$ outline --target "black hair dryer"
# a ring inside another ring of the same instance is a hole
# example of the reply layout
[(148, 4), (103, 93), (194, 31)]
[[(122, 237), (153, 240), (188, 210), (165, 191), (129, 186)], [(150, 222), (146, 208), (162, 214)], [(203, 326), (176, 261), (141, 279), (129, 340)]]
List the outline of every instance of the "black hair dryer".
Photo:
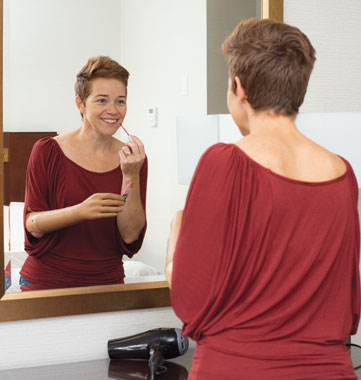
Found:
[(188, 350), (189, 342), (188, 338), (181, 335), (181, 330), (177, 328), (157, 328), (138, 334), (108, 341), (108, 354), (111, 359), (147, 359), (151, 374), (151, 380), (155, 380), (155, 374), (163, 373), (167, 368), (162, 366), (165, 359), (171, 359), (185, 354)]

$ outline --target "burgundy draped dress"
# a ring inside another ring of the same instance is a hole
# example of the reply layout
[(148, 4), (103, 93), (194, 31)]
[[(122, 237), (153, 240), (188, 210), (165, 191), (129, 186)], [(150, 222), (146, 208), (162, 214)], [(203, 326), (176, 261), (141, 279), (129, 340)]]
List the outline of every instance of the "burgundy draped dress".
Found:
[(249, 380), (272, 379), (303, 380), (356, 380), (350, 356), (344, 342), (349, 335), (356, 333), (359, 320), (360, 303), (359, 256), (359, 223), (357, 210), (358, 186), (350, 164), (344, 160), (348, 170), (341, 177), (323, 182), (304, 182), (283, 177), (260, 165), (235, 145), (219, 143), (213, 146), (204, 153), (197, 167), (189, 190), (174, 258), (171, 295), (172, 304), (176, 313), (184, 323), (183, 333), (198, 341), (189, 380)]
[[(47, 234), (38, 240), (26, 231), (25, 238), (25, 249), (29, 255), (22, 268), (20, 273), (31, 285), (22, 285), (22, 290), (33, 290), (123, 283), (124, 273), (122, 255), (132, 256), (141, 248), (146, 228), (144, 228), (137, 241), (127, 244), (121, 239), (115, 217), (83, 221), (75, 225)], [(34, 211), (43, 211), (64, 208), (80, 203), (95, 193), (115, 193), (120, 194), (123, 179), (120, 167), (113, 170), (101, 173), (86, 170), (68, 158), (63, 152), (54, 138), (45, 138), (40, 140), (34, 145), (28, 165), (26, 181), (25, 204), (24, 214), (28, 207)], [(141, 198), (144, 209), (146, 200), (147, 168), (146, 160), (141, 169), (140, 178)]]

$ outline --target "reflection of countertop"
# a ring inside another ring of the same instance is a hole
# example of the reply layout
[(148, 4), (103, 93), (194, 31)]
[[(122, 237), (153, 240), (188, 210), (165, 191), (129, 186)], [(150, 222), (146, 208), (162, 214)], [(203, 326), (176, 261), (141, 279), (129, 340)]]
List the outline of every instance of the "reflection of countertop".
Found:
[[(56, 365), (37, 367), (0, 371), (0, 380), (95, 380), (107, 380), (111, 379), (128, 380), (147, 380), (149, 379), (146, 361), (125, 361), (102, 359), (104, 360), (97, 360)], [(167, 361), (168, 372), (156, 377), (156, 380), (185, 380), (191, 367), (192, 359), (194, 351), (194, 346), (192, 343), (187, 353), (183, 356)], [(351, 352), (355, 367), (361, 366), (361, 349), (356, 348), (352, 348)], [(361, 367), (355, 371), (361, 380)]]
[[(147, 361), (113, 360), (104, 359), (89, 361), (37, 367), (15, 369), (0, 371), (0, 380), (96, 380), (107, 380), (111, 379), (132, 380), (146, 380), (150, 379)], [(191, 366), (194, 349), (192, 345), (184, 356), (169, 360), (164, 363), (168, 366), (168, 371), (163, 374), (156, 376), (156, 380), (186, 380), (189, 371)]]

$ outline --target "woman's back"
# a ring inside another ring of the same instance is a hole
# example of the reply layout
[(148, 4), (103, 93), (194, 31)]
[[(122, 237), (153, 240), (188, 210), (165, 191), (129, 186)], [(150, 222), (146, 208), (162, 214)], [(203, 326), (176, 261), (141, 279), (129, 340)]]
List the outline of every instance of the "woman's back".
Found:
[(296, 129), (295, 120), (305, 96), (309, 79), (316, 59), (315, 51), (307, 36), (297, 28), (271, 19), (250, 19), (239, 23), (221, 46), (227, 57), (229, 73), (227, 97), (227, 106), (236, 125), (245, 138), (235, 144), (218, 144), (208, 149), (202, 157), (194, 174), (183, 213), (178, 213), (172, 224), (167, 253), (167, 278), (171, 285), (172, 304), (177, 314), (184, 323), (183, 332), (198, 342), (189, 380), (258, 380), (262, 379), (312, 380), (357, 380), (350, 357), (344, 342), (348, 335), (355, 333), (359, 322), (360, 306), (359, 254), (360, 236), (357, 207), (358, 187), (351, 166), (344, 160), (309, 140)]
[[(216, 358), (235, 366), (242, 375), (233, 376), (228, 372), (223, 372), (223, 379), (253, 379), (264, 376), (268, 378), (310, 379), (313, 372), (318, 379), (355, 379), (349, 355), (342, 341), (357, 327), (359, 310), (358, 291), (359, 286), (357, 265), (359, 244), (357, 208), (357, 186), (350, 166), (342, 160), (344, 172), (325, 181), (313, 182), (288, 178), (263, 166), (235, 145), (217, 144), (206, 152), (199, 164), (190, 189), (174, 260), (172, 303), (178, 315), (186, 322), (184, 332), (200, 342), (192, 371), (199, 379), (216, 379), (222, 372), (216, 372), (221, 365)], [(212, 356), (212, 352), (223, 353), (210, 362), (206, 357)], [(336, 363), (331, 367), (324, 364), (329, 360)], [(212, 212), (207, 211), (212, 204)]]
[(250, 134), (236, 143), (247, 155), (260, 164), (276, 173), (292, 179), (310, 182), (321, 182), (336, 178), (344, 174), (346, 170), (346, 166), (342, 159), (304, 136), (296, 129), (293, 123), (289, 123), (289, 125), (281, 126), (279, 132), (277, 126), (271, 130), (261, 131), (261, 133)]

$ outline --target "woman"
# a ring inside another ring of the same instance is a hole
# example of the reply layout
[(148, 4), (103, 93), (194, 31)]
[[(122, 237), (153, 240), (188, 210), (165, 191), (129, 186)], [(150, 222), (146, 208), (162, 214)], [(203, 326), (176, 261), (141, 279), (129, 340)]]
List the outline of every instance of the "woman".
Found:
[[(108, 57), (99, 56), (90, 59), (77, 76), (75, 87), (77, 107), (81, 113), (82, 124), (77, 130), (51, 138), (42, 139), (35, 144), (29, 161), (26, 182), (25, 207), (25, 221), (26, 235), (25, 248), (29, 255), (22, 268), (21, 273), (22, 290), (32, 290), (123, 283), (124, 273), (121, 257), (125, 254), (130, 257), (140, 249), (146, 228), (145, 205), (147, 174), (147, 163), (142, 142), (134, 135), (126, 144), (113, 137), (121, 125), (126, 115), (127, 83), (129, 75), (128, 71)], [(127, 196), (123, 196), (127, 185), (133, 186)]]
[(350, 163), (309, 140), (296, 129), (295, 118), (302, 103), (315, 59), (315, 51), (306, 36), (299, 29), (271, 20), (250, 20), (240, 23), (224, 43), (223, 50), (228, 57), (229, 71), (228, 108), (244, 138), (234, 144), (217, 144), (209, 148), (200, 159), (189, 190), (184, 212), (178, 212), (172, 224), (168, 245), (166, 274), (171, 287), (172, 305), (184, 324), (183, 333), (198, 341), (189, 380), (241, 380), (278, 379), (297, 380), (318, 379), (357, 380), (344, 340), (356, 331), (359, 320), (360, 299), (358, 263), (359, 259), (359, 225), (357, 209), (358, 187)]

